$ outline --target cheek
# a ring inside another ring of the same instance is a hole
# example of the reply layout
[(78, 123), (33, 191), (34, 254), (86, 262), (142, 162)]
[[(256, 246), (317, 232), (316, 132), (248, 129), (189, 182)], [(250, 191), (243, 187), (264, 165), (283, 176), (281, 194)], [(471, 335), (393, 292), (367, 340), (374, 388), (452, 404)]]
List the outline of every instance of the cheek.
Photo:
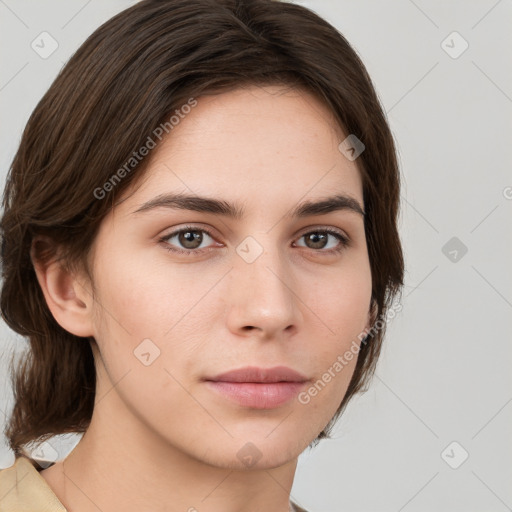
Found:
[[(178, 342), (174, 344), (164, 343), (164, 339), (181, 333), (177, 340), (188, 338), (182, 335), (184, 325), (193, 306), (204, 293), (205, 284), (198, 280), (160, 265), (152, 265), (133, 255), (129, 258), (120, 251), (110, 251), (107, 256), (99, 258), (94, 270), (94, 275), (98, 297), (97, 306), (96, 338), (107, 374), (103, 375), (103, 381), (115, 383), (118, 394), (123, 397), (123, 401), (143, 422), (152, 417), (157, 423), (167, 424), (169, 411), (179, 409), (185, 411), (192, 407), (190, 397), (178, 383), (183, 381), (182, 373), (190, 370), (192, 344)], [(153, 399), (158, 395), (158, 403)]]
[(312, 387), (307, 390), (305, 400), (311, 399), (311, 405), (327, 407), (332, 413), (336, 411), (345, 393), (355, 368), (360, 345), (364, 330), (367, 326), (372, 287), (370, 266), (363, 260), (359, 266), (353, 266), (345, 271), (338, 272), (329, 279), (324, 279), (322, 284), (314, 287), (314, 292), (309, 287), (308, 305), (315, 314), (311, 316), (311, 321), (315, 326), (316, 333), (312, 332), (307, 337), (315, 340), (314, 349), (309, 349), (308, 357), (313, 368), (316, 380)]
[[(133, 256), (129, 258), (120, 253), (101, 259), (95, 270), (99, 302), (98, 312), (100, 319), (96, 324), (96, 337), (108, 374), (107, 379), (114, 383), (126, 376), (125, 400), (143, 410), (152, 410), (155, 415), (172, 407), (190, 408), (190, 398), (179, 385), (196, 372), (197, 360), (212, 324), (204, 318), (215, 315), (216, 307), (209, 292), (219, 280), (219, 276), (207, 271), (200, 277), (192, 265), (172, 266), (167, 262), (157, 261), (149, 262)], [(161, 409), (154, 410), (147, 399), (155, 394), (162, 395)]]
[(360, 334), (367, 325), (372, 289), (371, 270), (367, 258), (362, 258), (358, 261), (348, 262), (346, 266), (335, 270), (316, 282), (314, 286), (308, 285), (302, 292), (306, 303), (322, 322), (323, 327), (327, 334), (324, 339), (328, 350), (339, 349), (352, 339)]
[(123, 336), (129, 335), (139, 338), (154, 338), (160, 340), (169, 336), (172, 330), (181, 330), (186, 324), (188, 319), (209, 300), (208, 292), (216, 286), (222, 274), (207, 271), (198, 274), (197, 267), (189, 264), (177, 265), (168, 263), (164, 250), (160, 251), (155, 250), (157, 258), (148, 258), (142, 250), (139, 257), (134, 253), (128, 258), (120, 252), (111, 254), (112, 258), (105, 258), (97, 265), (95, 277), (98, 283), (98, 294), (101, 298), (103, 308), (103, 315), (115, 330), (123, 330)]

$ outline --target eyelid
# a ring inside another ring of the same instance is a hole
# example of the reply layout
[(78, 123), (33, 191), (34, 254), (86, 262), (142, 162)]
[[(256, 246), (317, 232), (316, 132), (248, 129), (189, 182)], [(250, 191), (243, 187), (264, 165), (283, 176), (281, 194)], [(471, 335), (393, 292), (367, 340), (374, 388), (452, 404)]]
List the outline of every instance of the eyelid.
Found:
[(350, 238), (347, 233), (341, 229), (333, 226), (319, 224), (317, 225), (308, 226), (299, 230), (297, 236), (303, 236), (311, 232), (319, 231), (325, 231), (338, 234), (348, 239)]
[(190, 222), (192, 223), (186, 223), (182, 225), (178, 225), (177, 227), (169, 228), (168, 232), (158, 237), (159, 240), (165, 240), (169, 238), (177, 235), (185, 231), (192, 231), (205, 232), (211, 237), (215, 239), (219, 238), (216, 233), (219, 233), (208, 225), (204, 225), (200, 223)]

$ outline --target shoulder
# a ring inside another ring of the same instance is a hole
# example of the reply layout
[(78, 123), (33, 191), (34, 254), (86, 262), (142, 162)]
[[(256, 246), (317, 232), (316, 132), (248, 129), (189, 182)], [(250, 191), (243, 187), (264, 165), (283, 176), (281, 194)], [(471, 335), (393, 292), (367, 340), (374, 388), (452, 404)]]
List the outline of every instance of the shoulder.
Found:
[(299, 506), (293, 502), (292, 502), (293, 512), (308, 512), (308, 511)]
[(45, 479), (41, 476), (36, 468), (28, 458), (21, 456), (16, 459), (13, 465), (5, 469), (0, 470), (0, 512), (17, 512), (21, 510), (29, 510), (32, 512), (68, 512), (62, 504), (47, 483)]

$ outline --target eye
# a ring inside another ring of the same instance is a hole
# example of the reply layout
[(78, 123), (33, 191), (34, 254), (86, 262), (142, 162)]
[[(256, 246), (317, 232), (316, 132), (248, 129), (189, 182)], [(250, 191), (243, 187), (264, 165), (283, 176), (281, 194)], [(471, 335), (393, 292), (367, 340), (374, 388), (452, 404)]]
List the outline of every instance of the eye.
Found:
[[(351, 244), (350, 243), (349, 239), (342, 233), (330, 228), (322, 228), (311, 231), (302, 235), (299, 240), (305, 238), (306, 245), (300, 247), (306, 247), (314, 250), (318, 252), (330, 254), (340, 252)], [(334, 245), (326, 249), (329, 244), (329, 238), (334, 239)]]
[(188, 255), (192, 255), (192, 253), (201, 253), (206, 248), (201, 246), (206, 238), (212, 239), (212, 234), (204, 228), (200, 228), (191, 226), (185, 226), (185, 227), (171, 233), (160, 239), (160, 241), (171, 246), (170, 241), (176, 238), (176, 243), (180, 244), (182, 248), (174, 246), (165, 248), (171, 252), (176, 252)]

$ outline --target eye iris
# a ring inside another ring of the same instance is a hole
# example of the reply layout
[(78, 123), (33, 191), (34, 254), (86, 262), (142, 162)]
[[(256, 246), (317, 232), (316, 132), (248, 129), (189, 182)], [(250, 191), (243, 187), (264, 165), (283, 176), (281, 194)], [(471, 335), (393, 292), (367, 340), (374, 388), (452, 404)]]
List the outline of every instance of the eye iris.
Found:
[(202, 234), (197, 231), (184, 231), (179, 234), (179, 241), (184, 247), (188, 249), (192, 249), (196, 248), (200, 246), (202, 241)]
[(308, 235), (307, 234), (306, 239), (307, 241), (311, 241), (313, 242), (313, 246), (312, 248), (316, 249), (325, 247), (327, 240), (328, 235), (327, 234), (319, 233), (312, 233)]

